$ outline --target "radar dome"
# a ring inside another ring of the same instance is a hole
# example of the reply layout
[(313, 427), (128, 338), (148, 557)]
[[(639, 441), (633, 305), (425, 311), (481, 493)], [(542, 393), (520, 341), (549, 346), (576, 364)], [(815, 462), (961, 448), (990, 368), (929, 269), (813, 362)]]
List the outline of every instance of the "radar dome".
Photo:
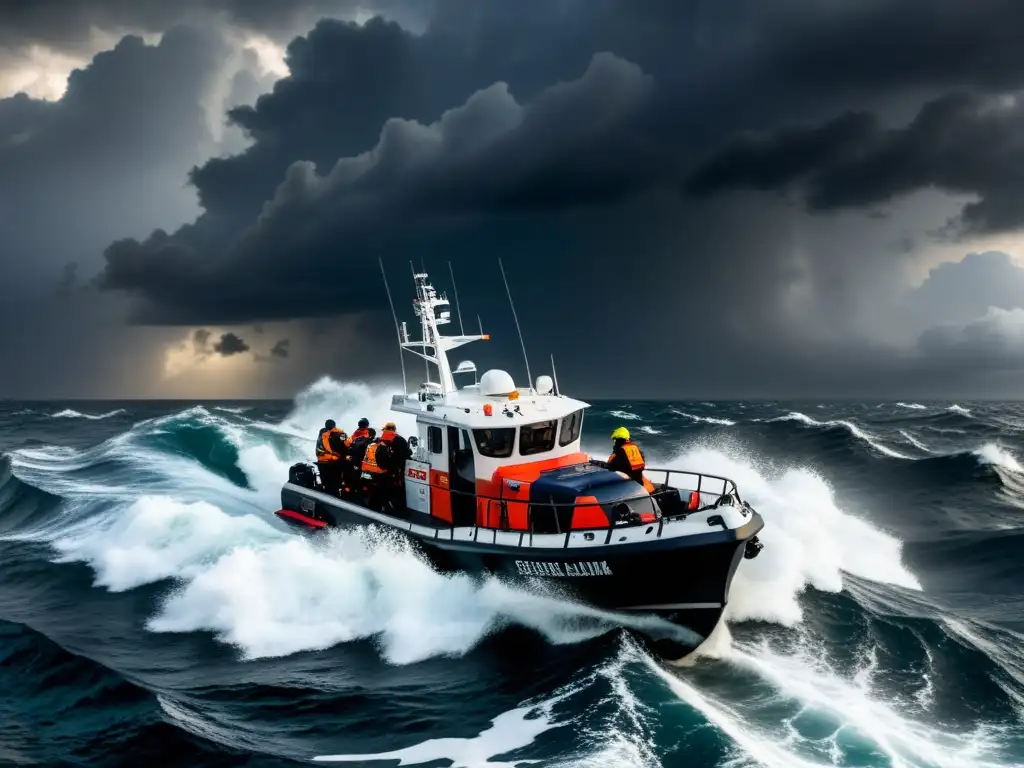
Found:
[(516, 390), (516, 387), (513, 379), (506, 371), (495, 369), (486, 371), (481, 377), (479, 383), (480, 391), (486, 395), (506, 395)]
[(551, 377), (547, 375), (542, 375), (537, 377), (535, 385), (535, 390), (540, 394), (547, 394), (551, 392), (553, 388), (553, 381)]

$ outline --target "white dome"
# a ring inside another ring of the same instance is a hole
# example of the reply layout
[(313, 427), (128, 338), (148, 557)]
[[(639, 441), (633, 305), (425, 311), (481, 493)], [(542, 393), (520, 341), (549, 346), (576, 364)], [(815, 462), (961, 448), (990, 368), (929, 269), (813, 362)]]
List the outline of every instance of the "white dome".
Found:
[(479, 384), (481, 392), (486, 395), (507, 395), (516, 390), (515, 382), (510, 375), (505, 371), (497, 369), (487, 370), (481, 377)]
[(553, 381), (551, 377), (547, 375), (542, 375), (537, 377), (535, 385), (535, 390), (540, 394), (547, 394), (551, 392), (553, 388)]

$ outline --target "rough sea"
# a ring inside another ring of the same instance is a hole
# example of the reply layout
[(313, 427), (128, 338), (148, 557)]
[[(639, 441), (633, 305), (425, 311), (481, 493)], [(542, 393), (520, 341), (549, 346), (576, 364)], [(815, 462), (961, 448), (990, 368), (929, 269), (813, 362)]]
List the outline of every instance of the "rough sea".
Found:
[(497, 583), (438, 576), (399, 542), (362, 531), (314, 541), (292, 534), (273, 515), (288, 465), (310, 457), (317, 429), (328, 416), (349, 429), (365, 414), (380, 428), (391, 392), (324, 379), (287, 402), (193, 402), (0, 403), (0, 765), (49, 766), (289, 766), (321, 758), (364, 766), (830, 766), (970, 768), (1024, 763), (1024, 405), (962, 402), (595, 402), (584, 420), (584, 448), (603, 457), (612, 428), (625, 424), (644, 449), (650, 464), (728, 475), (765, 519), (761, 557), (741, 563), (724, 627), (687, 666), (665, 666), (650, 658), (620, 629), (595, 623), (572, 605), (554, 603)]

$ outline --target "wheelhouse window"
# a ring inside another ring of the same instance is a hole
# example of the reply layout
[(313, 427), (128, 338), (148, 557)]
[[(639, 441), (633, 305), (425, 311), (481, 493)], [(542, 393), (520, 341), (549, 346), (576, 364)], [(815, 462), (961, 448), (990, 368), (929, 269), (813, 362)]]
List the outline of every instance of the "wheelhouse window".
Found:
[(508, 428), (496, 428), (474, 429), (473, 433), (477, 448), (481, 456), (492, 458), (506, 458), (512, 455), (515, 438), (515, 427)]
[(427, 435), (428, 439), (428, 444), (430, 452), (436, 454), (441, 454), (443, 451), (442, 432), (440, 427), (436, 426), (429, 426)]
[(546, 452), (553, 449), (555, 442), (555, 435), (557, 424), (555, 420), (520, 426), (519, 454), (525, 456)]
[(578, 439), (580, 435), (583, 417), (583, 410), (581, 409), (562, 419), (559, 438), (559, 446), (565, 446), (573, 442)]

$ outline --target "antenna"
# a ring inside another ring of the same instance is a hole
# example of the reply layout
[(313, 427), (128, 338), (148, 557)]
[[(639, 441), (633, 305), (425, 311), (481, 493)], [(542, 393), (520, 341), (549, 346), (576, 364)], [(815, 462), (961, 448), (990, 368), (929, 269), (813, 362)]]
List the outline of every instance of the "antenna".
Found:
[(482, 326), (482, 322), (479, 315), (477, 315), (479, 329), (479, 333), (482, 337), (483, 333)]
[(560, 390), (558, 384), (557, 374), (555, 368), (554, 356), (551, 353), (551, 359), (552, 371), (554, 382), (555, 395), (560, 395)]
[(390, 292), (381, 256), (378, 258), (385, 287), (391, 308), (392, 312), (399, 344), (400, 359), (403, 382), (403, 393), (407, 395), (407, 386), (406, 373), (404, 363), (404, 351), (402, 345), (402, 338), (396, 313)]
[(528, 382), (531, 387), (533, 386), (525, 345), (523, 338), (507, 281), (504, 271), (501, 259), (499, 257), (499, 267), (501, 271), (507, 294), (510, 301), (510, 305), (520, 340), (525, 362)]
[(457, 289), (452, 266), (449, 260), (448, 264), (451, 277), (456, 307), (460, 324), (460, 332), (464, 337), (465, 333), (461, 313), (461, 306), (459, 302)]
[[(426, 358), (426, 332), (421, 318), (421, 347), (423, 354), (425, 366), (425, 375), (427, 383), (430, 383), (431, 379), (429, 366), (429, 362)], [(421, 298), (419, 288), (419, 284), (416, 278), (415, 268), (412, 260), (409, 261), (412, 275), (414, 279), (414, 285), (416, 292), (417, 300)]]

